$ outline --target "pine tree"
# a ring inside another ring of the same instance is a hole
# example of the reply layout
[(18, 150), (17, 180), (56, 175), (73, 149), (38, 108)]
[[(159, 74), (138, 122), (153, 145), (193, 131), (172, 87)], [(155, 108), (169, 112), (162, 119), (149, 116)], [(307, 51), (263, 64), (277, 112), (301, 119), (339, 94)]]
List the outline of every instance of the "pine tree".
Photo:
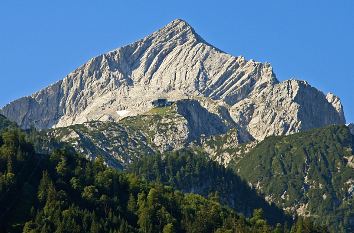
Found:
[(166, 224), (163, 228), (163, 231), (161, 232), (166, 233), (175, 233), (174, 227), (172, 223), (170, 223)]
[(144, 233), (151, 233), (153, 228), (151, 220), (151, 214), (149, 210), (149, 206), (147, 204), (146, 197), (145, 193), (140, 193), (138, 196), (138, 223), (140, 231), (141, 231)]
[(52, 182), (51, 179), (50, 179), (47, 171), (43, 171), (42, 176), (42, 180), (41, 178), (40, 183), (38, 189), (38, 198), (41, 202), (45, 202), (46, 201), (49, 187)]
[(133, 194), (131, 194), (130, 193), (128, 202), (127, 206), (127, 210), (131, 213), (135, 213), (137, 209), (137, 205), (136, 200)]

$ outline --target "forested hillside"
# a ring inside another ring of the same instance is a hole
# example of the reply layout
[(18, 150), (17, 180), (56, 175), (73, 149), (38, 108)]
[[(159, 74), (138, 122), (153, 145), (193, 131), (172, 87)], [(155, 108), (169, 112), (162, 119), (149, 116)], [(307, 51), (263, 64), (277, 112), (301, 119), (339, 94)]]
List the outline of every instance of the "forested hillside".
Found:
[[(215, 197), (207, 199), (195, 194), (185, 194), (161, 183), (150, 183), (141, 179), (135, 175), (120, 172), (112, 168), (105, 166), (102, 159), (92, 162), (68, 149), (63, 148), (50, 154), (40, 154), (36, 153), (32, 144), (27, 141), (28, 136), (16, 128), (0, 133), (0, 232), (130, 232), (257, 232), (288, 232), (287, 227), (283, 225), (270, 226), (264, 218), (262, 210), (255, 210), (251, 218), (245, 218), (237, 214), (231, 209), (221, 205)], [(325, 232), (323, 228), (313, 226), (311, 222), (299, 220), (293, 227), (292, 232), (301, 229), (308, 229), (308, 232)]]
[(18, 126), (14, 123), (10, 121), (4, 116), (0, 114), (0, 132), (1, 132), (9, 128), (13, 128)]
[(174, 152), (166, 153), (162, 155), (146, 156), (137, 162), (130, 165), (127, 170), (150, 181), (155, 181), (172, 186), (177, 189), (187, 193), (191, 192), (216, 199), (233, 208), (238, 212), (248, 216), (252, 215), (253, 211), (258, 208), (262, 208), (268, 221), (272, 223), (283, 222), (291, 222), (291, 219), (284, 214), (283, 211), (274, 205), (269, 205), (263, 198), (258, 195), (256, 191), (250, 188), (247, 183), (239, 178), (234, 171), (223, 166), (211, 160), (204, 154), (198, 154), (194, 153), (190, 150), (182, 150)]
[(242, 178), (253, 184), (266, 198), (292, 213), (312, 217), (316, 222), (330, 226), (333, 231), (354, 232), (354, 210), (353, 206), (354, 174), (353, 152), (354, 144), (353, 136), (347, 126), (330, 126), (324, 128), (312, 130), (288, 136), (270, 137), (261, 142), (241, 158), (236, 158), (230, 164)]

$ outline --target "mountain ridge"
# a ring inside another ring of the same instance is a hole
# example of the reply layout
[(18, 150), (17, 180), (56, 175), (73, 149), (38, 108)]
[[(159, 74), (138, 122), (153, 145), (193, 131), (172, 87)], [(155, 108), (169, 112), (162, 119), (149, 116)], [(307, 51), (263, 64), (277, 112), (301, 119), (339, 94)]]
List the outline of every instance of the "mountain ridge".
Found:
[[(65, 126), (92, 121), (118, 121), (123, 118), (116, 111), (125, 111), (128, 116), (140, 115), (153, 107), (151, 102), (158, 98), (166, 98), (172, 100), (195, 99), (203, 97), (216, 101), (221, 105), (225, 105), (236, 126), (249, 132), (254, 138), (261, 140), (265, 137), (274, 134), (288, 134), (315, 127), (319, 127), (329, 124), (344, 124), (345, 120), (342, 106), (339, 99), (333, 95), (328, 97), (310, 86), (294, 80), (279, 82), (276, 78), (272, 68), (269, 63), (262, 63), (251, 60), (247, 61), (243, 56), (233, 56), (225, 53), (204, 41), (189, 24), (182, 20), (174, 20), (166, 26), (138, 41), (93, 58), (72, 72), (63, 79), (29, 96), (16, 100), (2, 108), (0, 112), (24, 128), (34, 126), (39, 129)], [(298, 90), (305, 96), (314, 97), (310, 100), (291, 95)], [(302, 107), (306, 107), (312, 116), (302, 115)], [(312, 118), (319, 119), (319, 124), (310, 123)], [(264, 116), (262, 109), (270, 109)], [(265, 123), (260, 119), (270, 119)], [(269, 106), (263, 106), (268, 100)], [(273, 130), (264, 129), (269, 127)]]

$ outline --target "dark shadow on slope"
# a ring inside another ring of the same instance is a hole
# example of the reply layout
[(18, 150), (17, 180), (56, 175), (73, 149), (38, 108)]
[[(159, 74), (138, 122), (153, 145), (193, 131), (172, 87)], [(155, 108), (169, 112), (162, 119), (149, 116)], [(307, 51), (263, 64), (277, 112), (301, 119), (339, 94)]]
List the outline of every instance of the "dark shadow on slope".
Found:
[(238, 212), (243, 214), (247, 217), (251, 216), (254, 209), (262, 208), (268, 221), (272, 224), (278, 223), (291, 222), (291, 218), (285, 215), (283, 211), (274, 205), (270, 205), (265, 201), (263, 197), (259, 196), (255, 190), (250, 188), (245, 181), (244, 181), (230, 169), (224, 167), (216, 162), (209, 159), (204, 155), (198, 155), (188, 150), (181, 150), (179, 151), (166, 153), (162, 155), (146, 156), (138, 162), (131, 164), (127, 170), (145, 178), (150, 181), (158, 181), (187, 193), (194, 193), (219, 199), (223, 203), (233, 208)]
[(188, 122), (188, 127), (190, 131), (189, 137), (189, 141), (199, 140), (201, 136), (208, 136), (222, 134), (226, 133), (229, 128), (222, 120), (219, 116), (215, 114), (210, 112), (206, 109), (200, 105), (200, 103), (196, 100), (182, 100), (177, 102), (177, 109), (178, 113), (182, 115)]

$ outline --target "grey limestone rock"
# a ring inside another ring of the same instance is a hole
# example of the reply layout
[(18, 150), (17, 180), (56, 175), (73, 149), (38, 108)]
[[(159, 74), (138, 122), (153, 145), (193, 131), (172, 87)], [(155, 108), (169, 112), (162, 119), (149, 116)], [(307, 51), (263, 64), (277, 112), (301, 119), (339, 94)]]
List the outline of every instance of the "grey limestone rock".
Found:
[[(265, 88), (260, 92), (254, 92), (248, 97), (240, 101), (231, 107), (230, 111), (233, 118), (237, 124), (241, 126), (255, 138), (261, 140), (268, 136), (275, 135), (287, 135), (292, 133), (333, 124), (344, 124), (345, 122), (342, 106), (338, 98), (329, 93), (326, 97), (323, 93), (312, 87), (306, 81), (288, 80), (269, 87)], [(329, 102), (328, 97), (330, 94), (332, 96)]]
[[(212, 121), (203, 122), (203, 114), (196, 115), (199, 121), (191, 135), (211, 134), (226, 131), (220, 127), (220, 121), (228, 121), (228, 127), (238, 128), (243, 134), (262, 140), (265, 136), (288, 134), (306, 129), (332, 124), (345, 124), (342, 106), (339, 99), (332, 94), (325, 95), (305, 82), (292, 80), (280, 82), (276, 79), (270, 64), (247, 60), (241, 56), (235, 57), (223, 52), (204, 41), (186, 21), (177, 19), (143, 39), (131, 44), (93, 58), (58, 82), (30, 96), (21, 98), (10, 103), (0, 110), (1, 114), (14, 121), (24, 128), (35, 127), (41, 129), (60, 127), (92, 121), (118, 121), (127, 116), (133, 116), (141, 114), (153, 108), (151, 102), (158, 98), (166, 98), (173, 100), (194, 99), (210, 111), (222, 111), (223, 118), (214, 117)], [(208, 104), (208, 100), (213, 100), (213, 104)]]

